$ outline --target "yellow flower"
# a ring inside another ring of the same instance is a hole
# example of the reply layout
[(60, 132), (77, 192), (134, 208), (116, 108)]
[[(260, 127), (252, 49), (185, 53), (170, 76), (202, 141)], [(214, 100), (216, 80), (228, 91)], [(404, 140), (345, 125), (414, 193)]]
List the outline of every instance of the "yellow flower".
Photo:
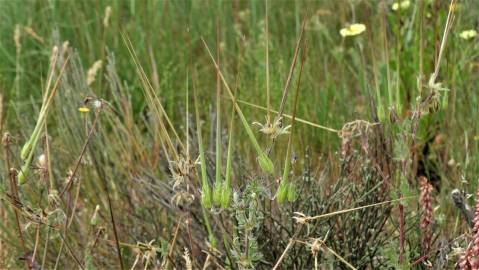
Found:
[(79, 107), (78, 110), (79, 112), (83, 113), (87, 113), (91, 110), (89, 108), (85, 107)]
[(360, 34), (364, 32), (366, 30), (366, 26), (364, 24), (360, 24), (356, 23), (357, 24), (352, 24), (347, 27), (341, 29), (340, 31), (340, 35), (343, 37), (351, 36), (355, 36)]
[(459, 36), (464, 39), (469, 40), (467, 39), (471, 39), (477, 36), (477, 31), (473, 29), (469, 30), (465, 30), (461, 32)]
[(392, 6), (392, 10), (397, 11), (399, 9), (404, 10), (410, 7), (410, 2), (409, 0), (405, 0), (399, 3), (396, 1)]

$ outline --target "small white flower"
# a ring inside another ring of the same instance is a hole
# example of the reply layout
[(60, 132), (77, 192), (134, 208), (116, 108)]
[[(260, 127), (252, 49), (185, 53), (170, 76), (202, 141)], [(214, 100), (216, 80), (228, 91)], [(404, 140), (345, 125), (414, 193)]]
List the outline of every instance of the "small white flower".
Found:
[(360, 34), (364, 32), (366, 30), (366, 26), (364, 24), (356, 23), (354, 24), (352, 24), (347, 27), (341, 29), (340, 31), (340, 35), (343, 37), (351, 36), (355, 36)]
[(463, 39), (467, 40), (475, 38), (477, 35), (477, 31), (473, 29), (469, 30), (465, 30), (460, 33), (459, 36)]
[(396, 11), (400, 9), (403, 10), (408, 9), (410, 6), (410, 1), (408, 0), (404, 0), (406, 1), (403, 1), (399, 3), (396, 1), (392, 6), (392, 10)]
[(102, 103), (101, 101), (97, 99), (97, 101), (96, 99), (93, 103), (93, 107), (95, 107), (97, 109), (101, 108), (102, 104)]
[(38, 158), (38, 166), (41, 168), (46, 168), (47, 166), (46, 162), (46, 158), (45, 154), (41, 154)]

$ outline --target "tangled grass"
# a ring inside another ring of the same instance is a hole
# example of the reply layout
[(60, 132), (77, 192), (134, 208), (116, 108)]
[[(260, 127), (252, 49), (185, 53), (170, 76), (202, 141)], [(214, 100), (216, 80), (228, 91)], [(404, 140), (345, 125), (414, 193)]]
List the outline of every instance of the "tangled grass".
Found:
[(478, 211), (473, 211), (477, 173), (477, 100), (475, 92), (477, 65), (477, 32), (470, 28), (477, 16), (476, 1), (283, 1), (248, 2), (152, 1), (145, 3), (115, 1), (33, 2), (33, 9), (14, 2), (4, 3), (2, 33), (8, 41), (0, 44), (0, 126), (2, 138), (0, 197), (0, 268), (55, 269), (328, 269), (476, 269), (478, 264)]

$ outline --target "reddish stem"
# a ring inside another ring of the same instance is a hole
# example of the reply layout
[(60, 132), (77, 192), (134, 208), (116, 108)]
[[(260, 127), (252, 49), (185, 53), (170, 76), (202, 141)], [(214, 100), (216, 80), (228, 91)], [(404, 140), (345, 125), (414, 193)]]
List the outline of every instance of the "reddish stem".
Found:
[[(399, 203), (399, 220), (400, 240), (400, 244), (399, 259), (399, 263), (401, 264), (403, 263), (404, 247), (404, 239), (405, 241), (404, 232), (404, 226), (405, 222), (404, 217), (404, 205), (401, 203)], [(403, 195), (401, 193), (400, 197), (401, 201), (403, 199)]]

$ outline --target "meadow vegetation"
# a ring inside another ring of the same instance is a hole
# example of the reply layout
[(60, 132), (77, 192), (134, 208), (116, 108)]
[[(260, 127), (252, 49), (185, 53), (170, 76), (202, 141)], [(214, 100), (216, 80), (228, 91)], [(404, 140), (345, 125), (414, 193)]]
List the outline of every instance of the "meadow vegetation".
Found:
[(477, 33), (478, 0), (350, 0), (306, 1), (242, 0), (220, 1), (93, 0), (71, 1), (54, 0), (0, 1), (0, 132), (2, 140), (0, 159), (0, 269), (441, 269), (479, 269), (479, 102), (478, 98), (479, 48)]

